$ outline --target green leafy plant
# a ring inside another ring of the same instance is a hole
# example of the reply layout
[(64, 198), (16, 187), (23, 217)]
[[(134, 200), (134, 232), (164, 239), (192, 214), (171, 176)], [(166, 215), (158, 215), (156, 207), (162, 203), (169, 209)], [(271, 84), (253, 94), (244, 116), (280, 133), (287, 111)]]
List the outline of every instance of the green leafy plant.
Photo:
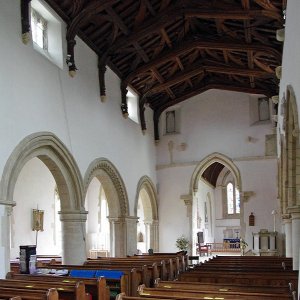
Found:
[(240, 244), (241, 254), (244, 255), (245, 255), (245, 249), (248, 245), (248, 243), (242, 238), (240, 238)]
[(179, 250), (184, 251), (186, 251), (188, 248), (189, 244), (189, 240), (183, 235), (181, 237), (177, 238), (176, 242), (176, 246)]

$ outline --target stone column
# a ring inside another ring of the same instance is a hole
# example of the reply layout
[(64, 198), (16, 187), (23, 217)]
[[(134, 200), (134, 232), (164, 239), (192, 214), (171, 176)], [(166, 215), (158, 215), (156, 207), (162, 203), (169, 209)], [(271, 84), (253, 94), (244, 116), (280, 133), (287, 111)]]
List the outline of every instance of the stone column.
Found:
[(87, 211), (75, 210), (70, 210), (68, 211), (61, 211), (59, 212), (62, 225), (62, 259), (64, 264), (82, 264), (86, 259), (86, 229)]
[(124, 226), (125, 221), (124, 218), (114, 217), (108, 217), (110, 224), (110, 235), (111, 237), (110, 242), (111, 256), (114, 257), (124, 257), (126, 254), (126, 250), (125, 252), (126, 246), (126, 242)]
[(293, 264), (293, 270), (299, 270), (299, 257), (300, 237), (300, 206), (294, 206), (288, 208), (288, 212), (291, 214), (292, 220), (292, 246)]
[(150, 245), (149, 247), (153, 249), (154, 252), (158, 252), (159, 250), (159, 221), (154, 219), (150, 225)]
[(137, 250), (137, 224), (139, 219), (138, 217), (128, 216), (125, 218), (126, 228), (125, 226), (126, 231), (125, 235), (126, 239), (126, 255), (132, 255), (136, 254)]
[(150, 249), (148, 248), (154, 249), (151, 246), (151, 229), (152, 221), (150, 221), (144, 220), (145, 230), (145, 240), (146, 250)]
[(293, 257), (292, 250), (292, 221), (290, 215), (283, 215), (283, 221), (285, 237), (285, 256), (288, 257)]
[(193, 247), (192, 243), (193, 239), (193, 212), (192, 214), (193, 208), (193, 196), (189, 194), (187, 195), (183, 195), (181, 196), (181, 200), (183, 200), (187, 208), (187, 216), (189, 220), (189, 236), (188, 238), (190, 242), (189, 251), (187, 252), (192, 253), (192, 249)]
[(0, 269), (0, 278), (4, 279), (6, 275), (10, 270), (10, 241), (11, 219), (11, 215), (13, 210), (13, 206), (15, 206), (15, 202), (12, 202), (0, 201), (0, 230), (1, 234), (0, 247), (0, 265), (2, 266)]

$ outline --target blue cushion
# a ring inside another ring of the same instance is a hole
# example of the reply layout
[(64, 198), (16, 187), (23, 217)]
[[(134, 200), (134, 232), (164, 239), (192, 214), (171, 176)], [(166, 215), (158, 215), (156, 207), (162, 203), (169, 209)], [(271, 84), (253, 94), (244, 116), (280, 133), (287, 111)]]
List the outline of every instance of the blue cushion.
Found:
[(96, 278), (104, 276), (102, 277), (104, 277), (108, 279), (120, 279), (123, 274), (124, 276), (124, 272), (120, 271), (110, 270), (97, 270), (95, 276)]
[(69, 276), (71, 277), (88, 278), (94, 278), (95, 276), (96, 270), (71, 270)]

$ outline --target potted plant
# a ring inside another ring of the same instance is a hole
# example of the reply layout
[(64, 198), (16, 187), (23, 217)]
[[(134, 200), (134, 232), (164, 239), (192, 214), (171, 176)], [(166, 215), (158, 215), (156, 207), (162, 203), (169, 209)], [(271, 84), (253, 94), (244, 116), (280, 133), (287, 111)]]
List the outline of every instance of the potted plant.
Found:
[(189, 241), (183, 234), (181, 237), (177, 238), (176, 243), (176, 247), (181, 251), (187, 251), (187, 250), (189, 246)]

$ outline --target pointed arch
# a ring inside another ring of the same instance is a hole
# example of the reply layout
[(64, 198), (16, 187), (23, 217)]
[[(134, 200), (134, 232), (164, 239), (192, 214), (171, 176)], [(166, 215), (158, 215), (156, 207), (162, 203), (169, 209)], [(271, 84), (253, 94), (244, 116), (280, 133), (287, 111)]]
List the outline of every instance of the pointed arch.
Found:
[(223, 164), (225, 167), (231, 171), (234, 177), (237, 187), (240, 191), (242, 190), (242, 186), (240, 173), (238, 169), (231, 159), (224, 155), (216, 152), (209, 155), (202, 160), (200, 162), (196, 167), (191, 178), (190, 185), (190, 193), (191, 195), (198, 190), (198, 183), (204, 171), (211, 165), (216, 162)]
[(108, 201), (110, 217), (123, 217), (128, 216), (129, 212), (129, 208), (127, 192), (125, 186), (124, 182), (120, 174), (115, 166), (108, 160), (104, 158), (97, 158), (90, 164), (86, 172), (84, 179), (84, 194), (86, 195), (87, 190), (89, 185), (91, 181), (94, 177), (98, 178), (102, 185)]
[(23, 139), (16, 147), (8, 159), (3, 172), (0, 185), (0, 198), (5, 202), (13, 204), (13, 195), (16, 182), (20, 172), (25, 164), (31, 159), (35, 157), (39, 158), (48, 168), (52, 174), (56, 182), (60, 197), (62, 210), (83, 210), (83, 189), (82, 178), (78, 167), (72, 155), (64, 144), (53, 133), (47, 132), (39, 132), (30, 135)]

